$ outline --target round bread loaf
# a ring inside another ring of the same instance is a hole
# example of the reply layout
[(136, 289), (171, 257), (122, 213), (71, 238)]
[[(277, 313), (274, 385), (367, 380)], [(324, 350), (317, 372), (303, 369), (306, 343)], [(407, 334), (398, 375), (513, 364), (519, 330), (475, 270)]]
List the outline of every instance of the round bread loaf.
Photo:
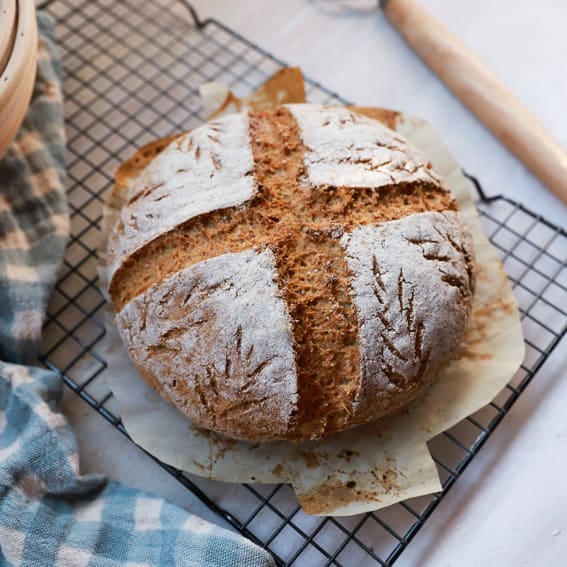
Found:
[(345, 107), (290, 105), (278, 109), (228, 115), (175, 138), (134, 180), (109, 241), (109, 288), (121, 337), (139, 373), (160, 394), (198, 425), (234, 438), (258, 441), (315, 439), (384, 416), (414, 399), (435, 377), (456, 351), (469, 316), (475, 276), (472, 240), (448, 188), (427, 160), (397, 133), (376, 120)]

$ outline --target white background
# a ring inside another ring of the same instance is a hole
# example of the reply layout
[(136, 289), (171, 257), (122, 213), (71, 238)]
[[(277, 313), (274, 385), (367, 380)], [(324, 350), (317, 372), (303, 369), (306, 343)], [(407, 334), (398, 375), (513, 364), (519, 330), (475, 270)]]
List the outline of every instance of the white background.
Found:
[[(489, 194), (503, 193), (517, 199), (561, 226), (567, 226), (567, 209), (518, 163), (456, 100), (406, 46), (370, 2), (248, 0), (237, 2), (233, 0), (193, 1), (201, 17), (213, 16), (288, 62), (301, 67), (306, 74), (357, 104), (391, 107), (425, 117), (438, 130), (464, 168), (477, 175)], [(567, 381), (567, 343), (563, 341), (481, 452), (396, 564), (402, 566), (534, 566), (561, 565), (567, 563)], [(423, 4), (469, 47), (474, 51), (567, 148), (567, 121), (564, 116), (567, 93), (567, 3), (563, 0), (504, 0), (482, 2), (478, 0), (423, 0)], [(183, 488), (72, 394), (66, 391), (64, 409), (79, 435), (83, 472), (104, 472), (122, 482), (149, 490), (218, 522)]]

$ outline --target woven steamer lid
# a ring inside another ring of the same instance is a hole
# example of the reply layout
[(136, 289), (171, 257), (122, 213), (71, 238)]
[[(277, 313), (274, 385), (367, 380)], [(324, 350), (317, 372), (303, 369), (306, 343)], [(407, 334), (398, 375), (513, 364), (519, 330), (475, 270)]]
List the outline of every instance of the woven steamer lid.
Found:
[(0, 83), (0, 157), (2, 156), (14, 137), (26, 113), (32, 93), (35, 80), (37, 55), (37, 28), (34, 0), (0, 0), (0, 64)]
[(317, 439), (397, 410), (424, 389), (456, 350), (469, 315), (474, 279), (472, 240), (447, 187), (426, 158), (394, 132), (377, 121), (345, 108), (310, 105), (290, 105), (272, 110), (226, 116), (173, 140), (134, 181), (109, 242), (110, 294), (116, 307), (118, 328), (131, 357), (142, 377), (197, 424), (233, 437), (252, 440)]

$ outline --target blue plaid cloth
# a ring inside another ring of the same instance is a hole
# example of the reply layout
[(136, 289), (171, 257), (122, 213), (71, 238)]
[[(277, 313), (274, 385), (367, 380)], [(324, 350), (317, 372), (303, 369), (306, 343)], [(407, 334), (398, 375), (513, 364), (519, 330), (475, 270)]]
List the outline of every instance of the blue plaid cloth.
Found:
[(46, 18), (40, 17), (38, 21), (41, 39), (38, 51), (38, 71), (30, 108), (14, 141), (0, 162), (0, 359), (11, 361), (30, 361), (36, 357), (40, 343), (42, 317), (61, 262), (69, 230), (69, 218), (64, 188), (64, 153), (63, 110), (61, 90), (61, 68), (52, 41), (52, 30)]
[(38, 75), (31, 105), (23, 125), (9, 151), (0, 161), (0, 359), (0, 453), (0, 565), (44, 567), (102, 567), (199, 566), (270, 567), (274, 563), (270, 555), (242, 537), (213, 525), (161, 499), (105, 480), (101, 475), (80, 476), (76, 439), (59, 407), (62, 385), (56, 373), (21, 364), (37, 356), (46, 303), (62, 259), (69, 228), (69, 220), (64, 189), (64, 147), (60, 65), (54, 48), (52, 24), (45, 15), (38, 16), (40, 32)]

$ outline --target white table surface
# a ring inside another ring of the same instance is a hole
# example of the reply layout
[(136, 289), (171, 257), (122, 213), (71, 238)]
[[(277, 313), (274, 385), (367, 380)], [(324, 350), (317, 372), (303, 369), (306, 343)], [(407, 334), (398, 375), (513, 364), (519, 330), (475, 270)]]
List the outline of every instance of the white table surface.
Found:
[[(299, 65), (307, 74), (355, 103), (396, 108), (427, 118), (441, 134), (463, 166), (478, 176), (489, 194), (503, 193), (517, 198), (560, 226), (567, 226), (567, 207), (559, 202), (476, 121), (413, 54), (370, 3), (303, 0), (249, 0), (245, 2), (193, 0), (201, 16), (213, 16), (291, 64)], [(565, 564), (567, 560), (567, 389), (567, 345), (564, 339), (498, 429), (396, 564), (402, 566), (541, 566)], [(501, 0), (497, 2), (422, 0), (424, 4), (468, 46), (512, 89), (563, 145), (567, 147), (567, 122), (564, 118), (564, 106), (567, 95), (567, 33), (567, 3), (562, 0)], [(202, 506), (192, 495), (70, 392), (66, 390), (63, 409), (78, 433), (83, 472), (102, 472), (129, 485), (147, 489), (220, 524), (219, 519)]]

